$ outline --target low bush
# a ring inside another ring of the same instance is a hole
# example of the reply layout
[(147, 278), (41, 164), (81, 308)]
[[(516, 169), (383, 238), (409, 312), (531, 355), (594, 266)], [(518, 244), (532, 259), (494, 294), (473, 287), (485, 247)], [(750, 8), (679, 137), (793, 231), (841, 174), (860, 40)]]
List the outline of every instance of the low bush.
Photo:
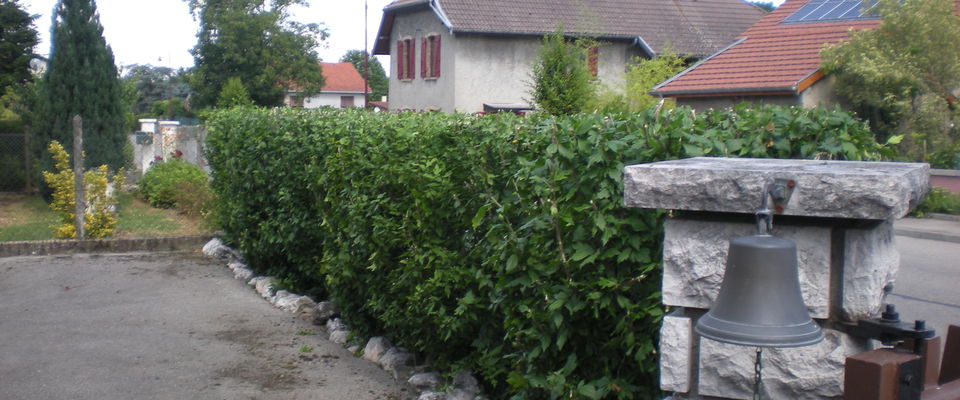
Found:
[(944, 188), (938, 187), (931, 187), (930, 191), (926, 197), (911, 214), (912, 216), (923, 217), (931, 213), (960, 214), (960, 196), (957, 195)]
[[(83, 230), (87, 238), (102, 238), (112, 236), (117, 223), (117, 188), (123, 187), (123, 168), (114, 177), (112, 184), (114, 191), (107, 190), (111, 185), (108, 181), (108, 170), (105, 164), (100, 167), (84, 172), (82, 180), (84, 187), (83, 193), (86, 203)], [(59, 215), (59, 225), (52, 226), (54, 238), (77, 238), (75, 217), (76, 207), (75, 175), (70, 165), (70, 156), (58, 141), (51, 141), (48, 147), (57, 173), (42, 171), (44, 182), (53, 190), (49, 207)]]
[(338, 302), (353, 331), (361, 335), (389, 333), (398, 345), (426, 353), (438, 369), (473, 369), (496, 398), (532, 399), (549, 398), (657, 398), (657, 332), (663, 311), (660, 301), (660, 253), (663, 212), (624, 208), (622, 173), (624, 165), (695, 156), (849, 159), (877, 159), (886, 151), (860, 122), (841, 112), (772, 107), (698, 113), (686, 108), (613, 115), (585, 114), (565, 117), (496, 115), (480, 117), (434, 113), (375, 114), (357, 110), (230, 109), (209, 115), (207, 147), (217, 202), (216, 212), (227, 241), (238, 247), (256, 271), (278, 277), (299, 291), (328, 295)]
[(208, 176), (200, 167), (176, 158), (170, 160), (158, 162), (149, 169), (139, 181), (139, 193), (151, 206), (161, 208), (172, 208), (178, 205), (178, 195), (182, 198), (192, 191), (207, 187)]

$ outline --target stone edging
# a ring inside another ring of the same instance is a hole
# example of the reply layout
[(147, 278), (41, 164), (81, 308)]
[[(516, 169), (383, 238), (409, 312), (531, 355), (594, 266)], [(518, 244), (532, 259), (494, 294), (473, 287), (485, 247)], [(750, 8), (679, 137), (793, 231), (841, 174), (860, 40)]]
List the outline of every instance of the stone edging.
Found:
[(182, 236), (176, 237), (138, 238), (120, 239), (111, 238), (107, 239), (63, 240), (28, 241), (0, 242), (0, 257), (31, 256), (86, 253), (120, 253), (138, 251), (174, 251), (193, 250), (210, 240), (212, 236)]
[(213, 238), (203, 246), (203, 253), (208, 256), (226, 261), (228, 266), (234, 273), (235, 278), (243, 281), (254, 288), (263, 298), (276, 307), (294, 314), (299, 318), (324, 327), (330, 341), (345, 347), (352, 353), (378, 365), (393, 376), (397, 381), (406, 382), (421, 392), (416, 400), (487, 400), (482, 394), (477, 379), (468, 371), (462, 371), (453, 376), (452, 382), (445, 382), (440, 373), (429, 370), (429, 365), (416, 365), (418, 357), (406, 349), (395, 347), (386, 337), (372, 337), (365, 344), (350, 342), (351, 332), (344, 321), (339, 318), (339, 308), (330, 301), (317, 302), (307, 296), (297, 295), (284, 290), (276, 290), (273, 285), (274, 277), (256, 276), (244, 262), (241, 253), (224, 245), (218, 238)]

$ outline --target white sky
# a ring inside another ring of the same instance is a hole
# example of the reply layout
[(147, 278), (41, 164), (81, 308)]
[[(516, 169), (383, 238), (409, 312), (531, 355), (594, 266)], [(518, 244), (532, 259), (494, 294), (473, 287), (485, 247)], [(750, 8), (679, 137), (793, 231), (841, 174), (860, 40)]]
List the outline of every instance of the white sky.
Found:
[[(198, 24), (194, 21), (184, 0), (96, 0), (105, 39), (112, 49), (118, 65), (147, 64), (176, 68), (193, 66), (193, 58), (188, 52), (196, 43)], [(310, 0), (310, 6), (291, 9), (292, 19), (303, 23), (323, 23), (331, 34), (318, 51), (322, 61), (335, 62), (348, 50), (364, 48), (363, 20), (364, 16), (364, 0)], [(39, 54), (48, 55), (50, 47), (49, 43), (51, 15), (56, 0), (20, 0), (29, 13), (41, 16), (35, 22), (42, 41), (36, 50)], [(382, 9), (392, 0), (366, 0), (368, 4), (368, 42), (371, 52), (382, 15)], [(388, 66), (388, 59), (381, 57), (381, 62)], [(777, 6), (785, 0), (772, 0)]]
[[(96, 0), (105, 39), (112, 49), (118, 65), (147, 64), (176, 68), (193, 66), (193, 59), (189, 51), (196, 43), (198, 24), (190, 15), (187, 3), (182, 0)], [(363, 30), (364, 0), (310, 0), (310, 6), (291, 8), (292, 20), (307, 23), (323, 23), (331, 34), (318, 51), (322, 61), (335, 62), (349, 49), (364, 49), (364, 34)], [(41, 40), (36, 50), (38, 54), (48, 55), (50, 50), (50, 32), (51, 16), (56, 0), (21, 0), (20, 4), (30, 13), (40, 15), (35, 24)], [(368, 17), (368, 41), (371, 52), (382, 15), (382, 9), (392, 0), (367, 0), (369, 8)]]

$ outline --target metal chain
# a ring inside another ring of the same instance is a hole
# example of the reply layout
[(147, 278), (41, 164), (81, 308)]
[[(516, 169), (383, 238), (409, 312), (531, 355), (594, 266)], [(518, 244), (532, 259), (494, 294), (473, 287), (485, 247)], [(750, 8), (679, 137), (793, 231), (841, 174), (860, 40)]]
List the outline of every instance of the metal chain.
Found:
[(754, 387), (753, 400), (761, 400), (762, 373), (762, 347), (757, 347), (756, 353), (755, 366), (755, 376)]

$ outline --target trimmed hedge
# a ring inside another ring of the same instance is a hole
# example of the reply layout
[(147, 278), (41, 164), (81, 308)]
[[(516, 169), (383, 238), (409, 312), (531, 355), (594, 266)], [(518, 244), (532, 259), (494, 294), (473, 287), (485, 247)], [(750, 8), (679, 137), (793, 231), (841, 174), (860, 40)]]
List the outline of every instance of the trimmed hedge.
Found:
[(771, 107), (727, 111), (653, 110), (634, 115), (584, 115), (561, 117), (499, 115), (479, 117), (433, 113), (378, 114), (354, 110), (231, 109), (210, 115), (207, 156), (213, 171), (213, 187), (220, 201), (217, 211), (226, 239), (239, 248), (256, 271), (279, 277), (296, 290), (334, 298), (355, 333), (362, 335), (389, 333), (397, 344), (426, 353), (440, 369), (468, 368), (479, 374), (490, 392), (499, 398), (654, 398), (658, 397), (656, 339), (663, 308), (660, 303), (660, 253), (663, 211), (628, 209), (622, 205), (622, 172), (624, 165), (695, 156), (878, 159), (885, 150), (862, 124), (843, 112)]
[(177, 205), (178, 192), (186, 190), (196, 190), (205, 187), (207, 183), (207, 174), (198, 166), (175, 158), (170, 160), (160, 162), (150, 168), (141, 178), (138, 183), (140, 193), (151, 206), (159, 208), (172, 208)]

